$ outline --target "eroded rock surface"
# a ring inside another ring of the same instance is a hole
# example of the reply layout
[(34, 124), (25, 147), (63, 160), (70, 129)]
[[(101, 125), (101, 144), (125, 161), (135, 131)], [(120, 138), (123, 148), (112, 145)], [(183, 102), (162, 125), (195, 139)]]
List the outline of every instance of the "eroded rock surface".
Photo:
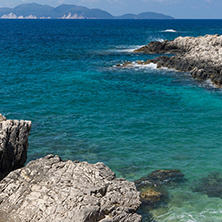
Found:
[[(140, 48), (134, 51), (134, 52), (138, 53), (142, 52), (143, 53), (168, 54), (177, 54), (173, 56), (161, 56), (154, 59), (149, 60), (139, 64), (144, 64), (153, 63), (157, 64), (157, 68), (166, 67), (175, 69), (179, 71), (190, 71), (192, 77), (204, 80), (209, 79), (216, 85), (221, 88), (222, 84), (222, 36), (218, 35), (205, 35), (207, 36), (193, 37), (179, 37), (174, 40), (167, 41), (161, 42), (151, 42), (147, 45)], [(127, 64), (123, 64), (123, 66), (127, 66)]]
[(8, 120), (3, 116), (0, 113), (0, 180), (5, 176), (11, 171), (15, 169), (17, 169), (21, 167), (25, 164), (27, 158), (28, 140), (29, 133), (31, 129), (31, 123), (30, 121), (26, 121), (20, 120), (22, 121), (14, 120)]
[(117, 179), (112, 171), (102, 163), (90, 164), (86, 162), (70, 161), (63, 161), (57, 156), (49, 155), (45, 157), (28, 163), (25, 167), (12, 172), (0, 182), (0, 218), (8, 218), (9, 221), (23, 222), (28, 221), (58, 221), (87, 222), (105, 222), (124, 221), (133, 222), (141, 221), (141, 217), (136, 212), (140, 205), (139, 194), (133, 182), (126, 181), (125, 179)]

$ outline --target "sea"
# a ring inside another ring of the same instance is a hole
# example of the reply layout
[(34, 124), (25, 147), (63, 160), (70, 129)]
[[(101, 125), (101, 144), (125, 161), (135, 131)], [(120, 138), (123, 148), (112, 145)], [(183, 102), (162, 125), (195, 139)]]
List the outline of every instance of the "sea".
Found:
[(194, 192), (194, 184), (201, 184), (201, 178), (206, 178), (215, 171), (222, 182), (222, 89), (214, 87), (210, 81), (192, 79), (189, 73), (165, 69), (157, 69), (154, 64), (143, 66), (135, 65), (126, 68), (115, 66), (127, 62), (144, 61), (160, 56), (155, 54), (143, 54), (133, 53), (133, 50), (154, 41), (172, 40), (180, 36), (202, 36), (208, 34), (222, 34), (222, 20), (0, 20), (0, 112), (9, 119), (23, 119), (32, 121), (32, 128), (29, 138), (28, 158), (27, 162), (50, 154), (58, 155), (64, 160), (69, 159), (73, 160), (86, 161), (90, 163), (103, 162), (115, 172), (118, 177), (133, 181), (145, 176), (155, 170), (164, 169), (178, 169), (185, 175), (186, 182), (168, 188), (169, 199), (166, 204), (148, 210), (144, 208), (138, 211), (143, 215), (143, 221), (170, 222), (222, 222), (222, 189), (217, 183), (218, 195), (209, 195), (203, 192)]

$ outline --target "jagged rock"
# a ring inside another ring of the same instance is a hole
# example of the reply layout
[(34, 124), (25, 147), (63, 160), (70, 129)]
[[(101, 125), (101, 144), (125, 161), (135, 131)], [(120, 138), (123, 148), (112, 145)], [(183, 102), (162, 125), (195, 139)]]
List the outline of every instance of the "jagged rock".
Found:
[(174, 40), (167, 41), (161, 42), (151, 42), (147, 45), (140, 48), (133, 52), (139, 53), (143, 53), (170, 54), (177, 54), (171, 57), (166, 57), (161, 56), (147, 61), (151, 62), (156, 63), (158, 68), (164, 67), (171, 68), (181, 71), (191, 71), (192, 77), (205, 80), (206, 79), (210, 79), (216, 86), (222, 87), (222, 78), (220, 74), (222, 70), (222, 35), (207, 35), (194, 38), (195, 37), (179, 37)]
[(183, 182), (185, 181), (184, 175), (181, 171), (171, 169), (173, 170), (157, 170), (152, 172), (146, 177), (141, 178), (138, 180), (134, 181), (136, 186), (139, 190), (145, 187), (153, 187), (160, 186), (164, 184), (170, 184), (174, 183)]
[(150, 42), (149, 44), (142, 47), (133, 51), (136, 53), (153, 53), (158, 54), (169, 53), (173, 54), (178, 53), (182, 53), (184, 50), (176, 45), (172, 40), (169, 41), (165, 40), (164, 42), (154, 41)]
[(90, 164), (86, 162), (70, 161), (63, 161), (57, 156), (49, 155), (45, 157), (28, 163), (25, 167), (12, 172), (0, 182), (0, 218), (8, 218), (11, 222), (40, 221), (52, 222), (56, 221), (89, 222), (121, 222), (137, 222), (141, 221), (141, 217), (136, 212), (140, 204), (139, 193), (136, 189), (135, 184), (124, 179), (117, 179), (112, 171), (102, 163)]
[(25, 164), (27, 158), (28, 140), (29, 133), (31, 129), (31, 123), (30, 121), (26, 121), (20, 120), (22, 121), (14, 120), (6, 120), (6, 118), (0, 114), (0, 180), (5, 176), (11, 171), (17, 169), (21, 167)]
[(207, 177), (203, 178), (200, 179), (195, 181), (193, 187), (193, 191), (195, 192), (199, 192), (205, 194), (206, 194), (210, 197), (218, 197), (222, 198), (222, 174), (218, 172), (211, 172)]

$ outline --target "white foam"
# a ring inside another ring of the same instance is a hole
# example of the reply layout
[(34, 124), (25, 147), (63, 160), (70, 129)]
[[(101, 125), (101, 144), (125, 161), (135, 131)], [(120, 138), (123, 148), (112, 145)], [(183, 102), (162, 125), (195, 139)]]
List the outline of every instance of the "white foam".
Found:
[(165, 40), (161, 38), (153, 38), (152, 41), (164, 42)]
[(213, 84), (211, 80), (209, 79), (208, 78), (205, 82), (210, 85), (212, 86)]
[(205, 82), (206, 85), (208, 85), (213, 88), (219, 88), (217, 86), (213, 84), (213, 82), (209, 79), (208, 78)]
[(167, 29), (163, 31), (160, 32), (178, 32), (175, 30), (171, 29)]
[(145, 45), (133, 45), (129, 46), (119, 46), (113, 49), (106, 50), (109, 52), (113, 52), (126, 53), (131, 53), (135, 50), (144, 46)]
[(145, 68), (157, 69), (157, 64), (153, 63), (145, 64), (138, 64), (134, 62), (132, 66), (136, 68), (144, 69)]
[[(153, 69), (157, 69), (157, 65), (155, 63), (143, 64), (139, 64), (135, 62), (132, 62), (132, 63), (126, 66), (123, 66), (123, 64), (120, 64), (120, 67), (129, 68), (137, 68), (142, 69), (146, 68)], [(117, 67), (115, 64), (113, 67)]]

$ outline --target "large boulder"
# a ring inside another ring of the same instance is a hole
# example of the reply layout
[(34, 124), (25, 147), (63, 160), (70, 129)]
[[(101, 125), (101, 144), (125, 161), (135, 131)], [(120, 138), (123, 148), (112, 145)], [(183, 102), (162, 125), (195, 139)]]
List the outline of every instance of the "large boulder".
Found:
[(22, 121), (14, 120), (8, 120), (3, 116), (0, 113), (0, 180), (5, 176), (11, 171), (17, 169), (21, 167), (25, 164), (27, 158), (28, 140), (29, 133), (31, 129), (31, 123), (30, 121), (26, 121), (20, 120)]
[(136, 212), (140, 204), (139, 193), (136, 189), (135, 184), (124, 179), (117, 179), (112, 171), (102, 163), (90, 164), (86, 162), (70, 161), (62, 161), (59, 156), (48, 155), (46, 157), (29, 162), (25, 167), (12, 172), (0, 182), (0, 221), (10, 221), (14, 222), (37, 221), (62, 221), (66, 222), (70, 221), (75, 222), (118, 222), (133, 222), (141, 221), (141, 217)]

